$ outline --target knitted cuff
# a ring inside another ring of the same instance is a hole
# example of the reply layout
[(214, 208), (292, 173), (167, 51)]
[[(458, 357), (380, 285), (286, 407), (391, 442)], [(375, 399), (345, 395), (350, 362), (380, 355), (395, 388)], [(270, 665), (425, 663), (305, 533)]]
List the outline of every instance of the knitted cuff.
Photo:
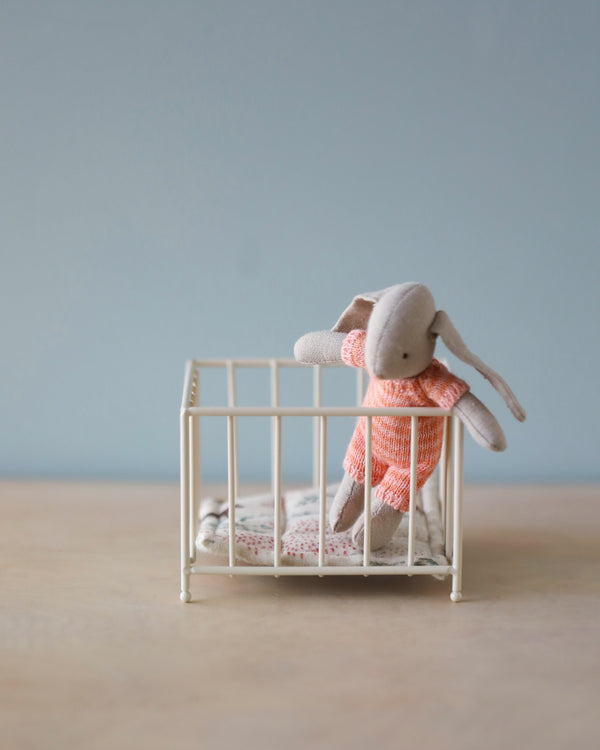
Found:
[(365, 367), (365, 360), (364, 356), (366, 335), (366, 331), (357, 329), (350, 332), (346, 337), (342, 346), (342, 359), (346, 365), (357, 367)]

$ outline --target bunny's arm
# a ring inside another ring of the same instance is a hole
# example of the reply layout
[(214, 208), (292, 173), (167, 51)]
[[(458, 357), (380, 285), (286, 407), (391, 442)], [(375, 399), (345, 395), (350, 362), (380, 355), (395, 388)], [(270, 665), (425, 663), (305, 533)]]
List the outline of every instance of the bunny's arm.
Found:
[(446, 367), (435, 359), (432, 364), (418, 377), (419, 384), (427, 397), (444, 409), (453, 409), (464, 424), (475, 441), (484, 448), (494, 451), (503, 451), (506, 446), (506, 441), (502, 430), (495, 418), (483, 403), (470, 393), (468, 384), (448, 371)]
[(342, 347), (347, 334), (338, 332), (328, 331), (326, 330), (307, 333), (298, 339), (294, 347), (294, 355), (296, 360), (305, 364), (325, 364), (342, 363)]
[(454, 404), (454, 409), (458, 416), (464, 424), (475, 441), (486, 449), (499, 452), (506, 449), (506, 440), (502, 429), (494, 416), (481, 401), (468, 391)]

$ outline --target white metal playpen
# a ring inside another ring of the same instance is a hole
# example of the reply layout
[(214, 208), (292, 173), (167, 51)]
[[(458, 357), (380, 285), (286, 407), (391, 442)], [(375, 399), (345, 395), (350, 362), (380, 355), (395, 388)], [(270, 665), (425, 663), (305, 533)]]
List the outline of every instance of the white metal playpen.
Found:
[[(367, 375), (363, 369), (357, 369), (357, 407), (322, 406), (322, 366), (312, 366), (312, 406), (280, 407), (280, 372), (282, 368), (311, 368), (290, 359), (197, 359), (187, 362), (180, 416), (181, 587), (180, 596), (182, 602), (191, 601), (190, 574), (267, 575), (277, 576), (298, 575), (310, 576), (341, 575), (431, 575), (452, 578), (451, 598), (454, 602), (461, 600), (462, 556), (463, 432), (463, 424), (452, 412), (437, 408), (362, 408)], [(410, 509), (408, 515), (407, 550), (405, 562), (391, 565), (372, 564), (370, 545), (371, 526), (370, 522), (372, 447), (372, 419), (378, 416), (397, 416), (411, 418), (411, 452)], [(364, 506), (365, 540), (361, 563), (352, 565), (328, 565), (325, 542), (327, 529), (326, 506), (328, 431), (328, 418), (365, 416), (366, 451), (365, 456), (366, 476)], [(271, 564), (241, 565), (236, 554), (236, 502), (239, 496), (237, 422), (251, 417), (270, 417), (272, 422), (270, 456), (272, 470), (271, 491), (273, 502), (273, 551)], [(312, 480), (318, 494), (318, 559), (316, 565), (283, 564), (281, 555), (282, 473), (282, 417), (313, 417)], [(198, 528), (198, 511), (201, 494), (201, 421), (202, 417), (219, 417), (226, 421), (228, 550), (224, 564), (198, 564), (196, 554), (196, 539)], [(444, 438), (436, 485), (439, 504), (445, 564), (415, 564), (415, 514), (419, 417), (444, 416)], [(236, 371), (240, 368), (264, 368), (270, 375), (270, 405), (258, 407), (238, 406), (236, 398)], [(227, 380), (228, 406), (201, 406), (199, 396), (201, 371), (205, 368), (222, 368)]]

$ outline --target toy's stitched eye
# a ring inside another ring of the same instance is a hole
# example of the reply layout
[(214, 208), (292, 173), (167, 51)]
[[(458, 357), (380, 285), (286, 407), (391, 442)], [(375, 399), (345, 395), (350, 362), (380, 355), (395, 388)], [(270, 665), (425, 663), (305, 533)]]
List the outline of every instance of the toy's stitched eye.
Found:
[(409, 354), (405, 352), (404, 354), (403, 352), (403, 359), (407, 359), (409, 356)]

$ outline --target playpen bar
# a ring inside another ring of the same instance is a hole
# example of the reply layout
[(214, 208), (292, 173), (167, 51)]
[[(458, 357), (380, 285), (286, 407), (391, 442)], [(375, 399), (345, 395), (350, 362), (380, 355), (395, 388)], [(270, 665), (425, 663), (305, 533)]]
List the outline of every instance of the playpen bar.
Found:
[(454, 421), (454, 478), (453, 501), (453, 541), (452, 564), (453, 570), (451, 600), (457, 602), (462, 598), (462, 512), (463, 478), (463, 457), (464, 429), (462, 421), (455, 416)]
[(274, 459), (273, 474), (274, 478), (273, 483), (274, 509), (274, 566), (277, 567), (281, 565), (281, 506), (282, 502), (281, 493), (281, 429), (282, 417), (274, 417), (274, 434), (273, 447)]
[(445, 500), (445, 524), (444, 528), (445, 538), (445, 556), (450, 559), (452, 555), (453, 519), (453, 463), (455, 456), (455, 451), (453, 431), (451, 428), (451, 421), (449, 420), (448, 428), (447, 432), (448, 448), (446, 459), (446, 477)]
[(418, 417), (414, 415), (411, 419), (410, 465), (409, 527), (408, 540), (407, 565), (414, 566), (414, 553), (416, 518), (416, 504), (417, 482), (418, 452)]
[(444, 566), (432, 565), (399, 566), (391, 565), (369, 566), (368, 571), (364, 571), (363, 566), (289, 566), (285, 565), (280, 567), (266, 566), (238, 566), (234, 568), (224, 565), (208, 566), (194, 565), (187, 569), (188, 573), (199, 574), (218, 574), (260, 576), (309, 576), (342, 575), (351, 576), (362, 575), (366, 576), (377, 575), (427, 575), (446, 576), (453, 573), (453, 568), (449, 565)]
[[(276, 498), (280, 498), (281, 490), (281, 417), (272, 417), (272, 490), (275, 512), (280, 514), (280, 502)], [(279, 370), (277, 360), (273, 359), (270, 364), (271, 374), (271, 406), (276, 407), (279, 405)], [(274, 552), (279, 555), (280, 544), (275, 539)], [(280, 522), (276, 516), (274, 520), (275, 525), (275, 529), (280, 529)]]
[(323, 416), (332, 417), (389, 416), (410, 417), (416, 414), (420, 417), (428, 416), (452, 416), (452, 412), (435, 407), (309, 407), (245, 407), (240, 406), (234, 407), (220, 407), (207, 406), (203, 407), (191, 407), (186, 410), (190, 415), (209, 416), (256, 416), (317, 417)]
[(318, 564), (320, 568), (325, 566), (325, 543), (326, 539), (325, 535), (326, 527), (326, 493), (327, 471), (327, 417), (322, 415), (319, 419), (320, 424), (319, 435), (319, 467), (320, 471), (319, 482), (319, 547)]
[(196, 543), (195, 545), (197, 511), (200, 495), (201, 482), (200, 467), (200, 448), (199, 441), (200, 425), (199, 427), (200, 418), (196, 416), (189, 417), (190, 427), (190, 486), (189, 521), (190, 557), (193, 562), (196, 558)]
[(365, 393), (365, 372), (364, 368), (358, 368), (357, 373), (357, 407), (362, 405)]
[[(228, 395), (229, 407), (234, 408), (236, 407), (236, 392), (235, 369), (235, 364), (233, 360), (228, 360), (227, 365)], [(234, 417), (233, 428), (233, 440), (234, 462), (234, 472), (235, 492), (237, 497), (239, 490), (238, 461), (237, 451), (238, 453), (237, 424)]]
[(445, 529), (446, 521), (446, 474), (448, 450), (448, 419), (444, 417), (443, 430), (443, 435), (442, 448), (439, 466), (439, 500), (441, 507), (441, 513), (442, 529)]
[(227, 436), (228, 458), (228, 502), (229, 540), (229, 567), (235, 567), (235, 510), (236, 494), (235, 473), (236, 469), (235, 465), (236, 461), (234, 445), (234, 416), (227, 416)]
[[(198, 449), (199, 439), (199, 424), (200, 417), (192, 415), (189, 419), (189, 500), (189, 552), (191, 561), (195, 561), (196, 555), (195, 541), (196, 527), (196, 511), (199, 495), (199, 453)], [(192, 368), (190, 386), (185, 397), (191, 407), (199, 405), (199, 372), (197, 368)]]
[(184, 601), (189, 601), (190, 596), (189, 585), (189, 567), (190, 561), (189, 540), (189, 504), (190, 498), (189, 453), (189, 414), (183, 409), (180, 418), (180, 512), (181, 534), (180, 538), (181, 548), (181, 581), (180, 598)]
[(195, 368), (195, 364), (193, 360), (189, 360), (186, 365), (184, 380), (184, 385), (182, 397), (181, 408), (182, 410), (186, 409), (192, 405), (191, 400)]
[[(271, 406), (276, 408), (279, 404), (279, 372), (277, 362), (276, 360), (272, 360), (270, 364), (271, 374)], [(275, 443), (276, 417), (272, 417), (272, 492), (275, 496), (275, 463), (276, 459), (275, 450)]]
[(365, 422), (365, 472), (364, 495), (364, 525), (363, 566), (366, 567), (370, 565), (371, 538), (371, 498), (372, 476), (372, 417), (366, 417)]
[[(319, 447), (320, 433), (319, 417), (315, 417), (313, 421), (313, 486), (318, 486), (320, 474), (320, 465), (319, 461), (320, 451)], [(319, 365), (313, 366), (313, 407), (322, 407), (322, 371)]]
[(279, 368), (277, 360), (270, 360), (271, 380), (271, 405), (276, 408), (279, 404)]

